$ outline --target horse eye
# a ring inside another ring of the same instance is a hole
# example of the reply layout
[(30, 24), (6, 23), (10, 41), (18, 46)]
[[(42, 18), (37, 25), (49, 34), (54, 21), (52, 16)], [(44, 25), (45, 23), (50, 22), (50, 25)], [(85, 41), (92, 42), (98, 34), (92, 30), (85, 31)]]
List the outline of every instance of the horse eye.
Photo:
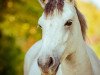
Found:
[(42, 28), (41, 24), (40, 26), (39, 24), (38, 27)]
[(72, 24), (72, 20), (71, 19), (67, 21), (64, 26), (71, 26)]

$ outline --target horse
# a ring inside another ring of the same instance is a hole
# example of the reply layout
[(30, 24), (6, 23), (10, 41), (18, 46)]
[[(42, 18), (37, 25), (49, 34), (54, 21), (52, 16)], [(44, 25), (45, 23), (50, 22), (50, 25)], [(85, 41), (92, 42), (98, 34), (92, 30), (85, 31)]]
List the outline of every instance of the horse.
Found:
[(25, 56), (24, 67), (24, 75), (100, 75), (100, 64), (99, 60), (93, 51), (86, 42), (86, 31), (87, 27), (86, 22), (84, 17), (78, 9), (75, 0), (39, 0), (39, 2), (44, 11), (42, 15), (39, 19), (38, 23), (42, 30), (42, 39), (35, 43), (28, 51)]

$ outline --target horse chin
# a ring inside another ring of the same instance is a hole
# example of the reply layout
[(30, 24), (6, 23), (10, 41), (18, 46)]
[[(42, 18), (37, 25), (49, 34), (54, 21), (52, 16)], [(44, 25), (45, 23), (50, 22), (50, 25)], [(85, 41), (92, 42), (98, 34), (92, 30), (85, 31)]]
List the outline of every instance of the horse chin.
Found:
[(59, 67), (59, 64), (56, 68), (52, 68), (47, 72), (42, 72), (42, 74), (40, 75), (56, 75)]
[(56, 75), (57, 71), (56, 73), (54, 72), (50, 72), (52, 73), (43, 73), (40, 75)]
[(48, 74), (50, 73), (44, 73), (41, 75), (56, 75), (56, 73)]

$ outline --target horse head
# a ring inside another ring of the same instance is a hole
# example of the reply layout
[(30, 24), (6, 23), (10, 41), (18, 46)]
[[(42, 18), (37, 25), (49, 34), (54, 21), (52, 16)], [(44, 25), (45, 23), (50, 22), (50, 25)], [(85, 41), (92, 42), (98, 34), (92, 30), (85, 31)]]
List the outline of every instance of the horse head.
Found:
[(82, 40), (84, 39), (86, 26), (83, 26), (84, 29), (82, 29), (82, 24), (86, 22), (82, 22), (85, 20), (83, 18), (79, 19), (81, 15), (76, 7), (75, 2), (74, 0), (39, 0), (40, 3), (44, 10), (43, 14), (42, 15), (39, 19), (38, 23), (39, 25), (42, 29), (42, 45), (38, 60), (37, 61), (39, 66), (41, 70), (44, 75), (55, 75), (57, 72), (60, 64), (63, 60), (62, 61), (62, 57), (64, 54), (66, 50), (66, 56), (73, 52), (73, 48), (72, 50), (65, 49), (68, 47), (73, 47), (70, 45), (75, 44), (74, 46), (76, 46), (78, 42), (78, 40)]

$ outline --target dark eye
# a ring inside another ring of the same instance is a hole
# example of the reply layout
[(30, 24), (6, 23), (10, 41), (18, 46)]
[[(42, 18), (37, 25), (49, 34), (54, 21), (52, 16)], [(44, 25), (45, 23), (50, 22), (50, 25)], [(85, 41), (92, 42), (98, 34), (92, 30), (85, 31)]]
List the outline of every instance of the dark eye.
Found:
[(71, 19), (67, 21), (64, 26), (71, 26), (72, 24), (72, 20)]
[(39, 24), (38, 27), (42, 28), (41, 24), (40, 26)]

